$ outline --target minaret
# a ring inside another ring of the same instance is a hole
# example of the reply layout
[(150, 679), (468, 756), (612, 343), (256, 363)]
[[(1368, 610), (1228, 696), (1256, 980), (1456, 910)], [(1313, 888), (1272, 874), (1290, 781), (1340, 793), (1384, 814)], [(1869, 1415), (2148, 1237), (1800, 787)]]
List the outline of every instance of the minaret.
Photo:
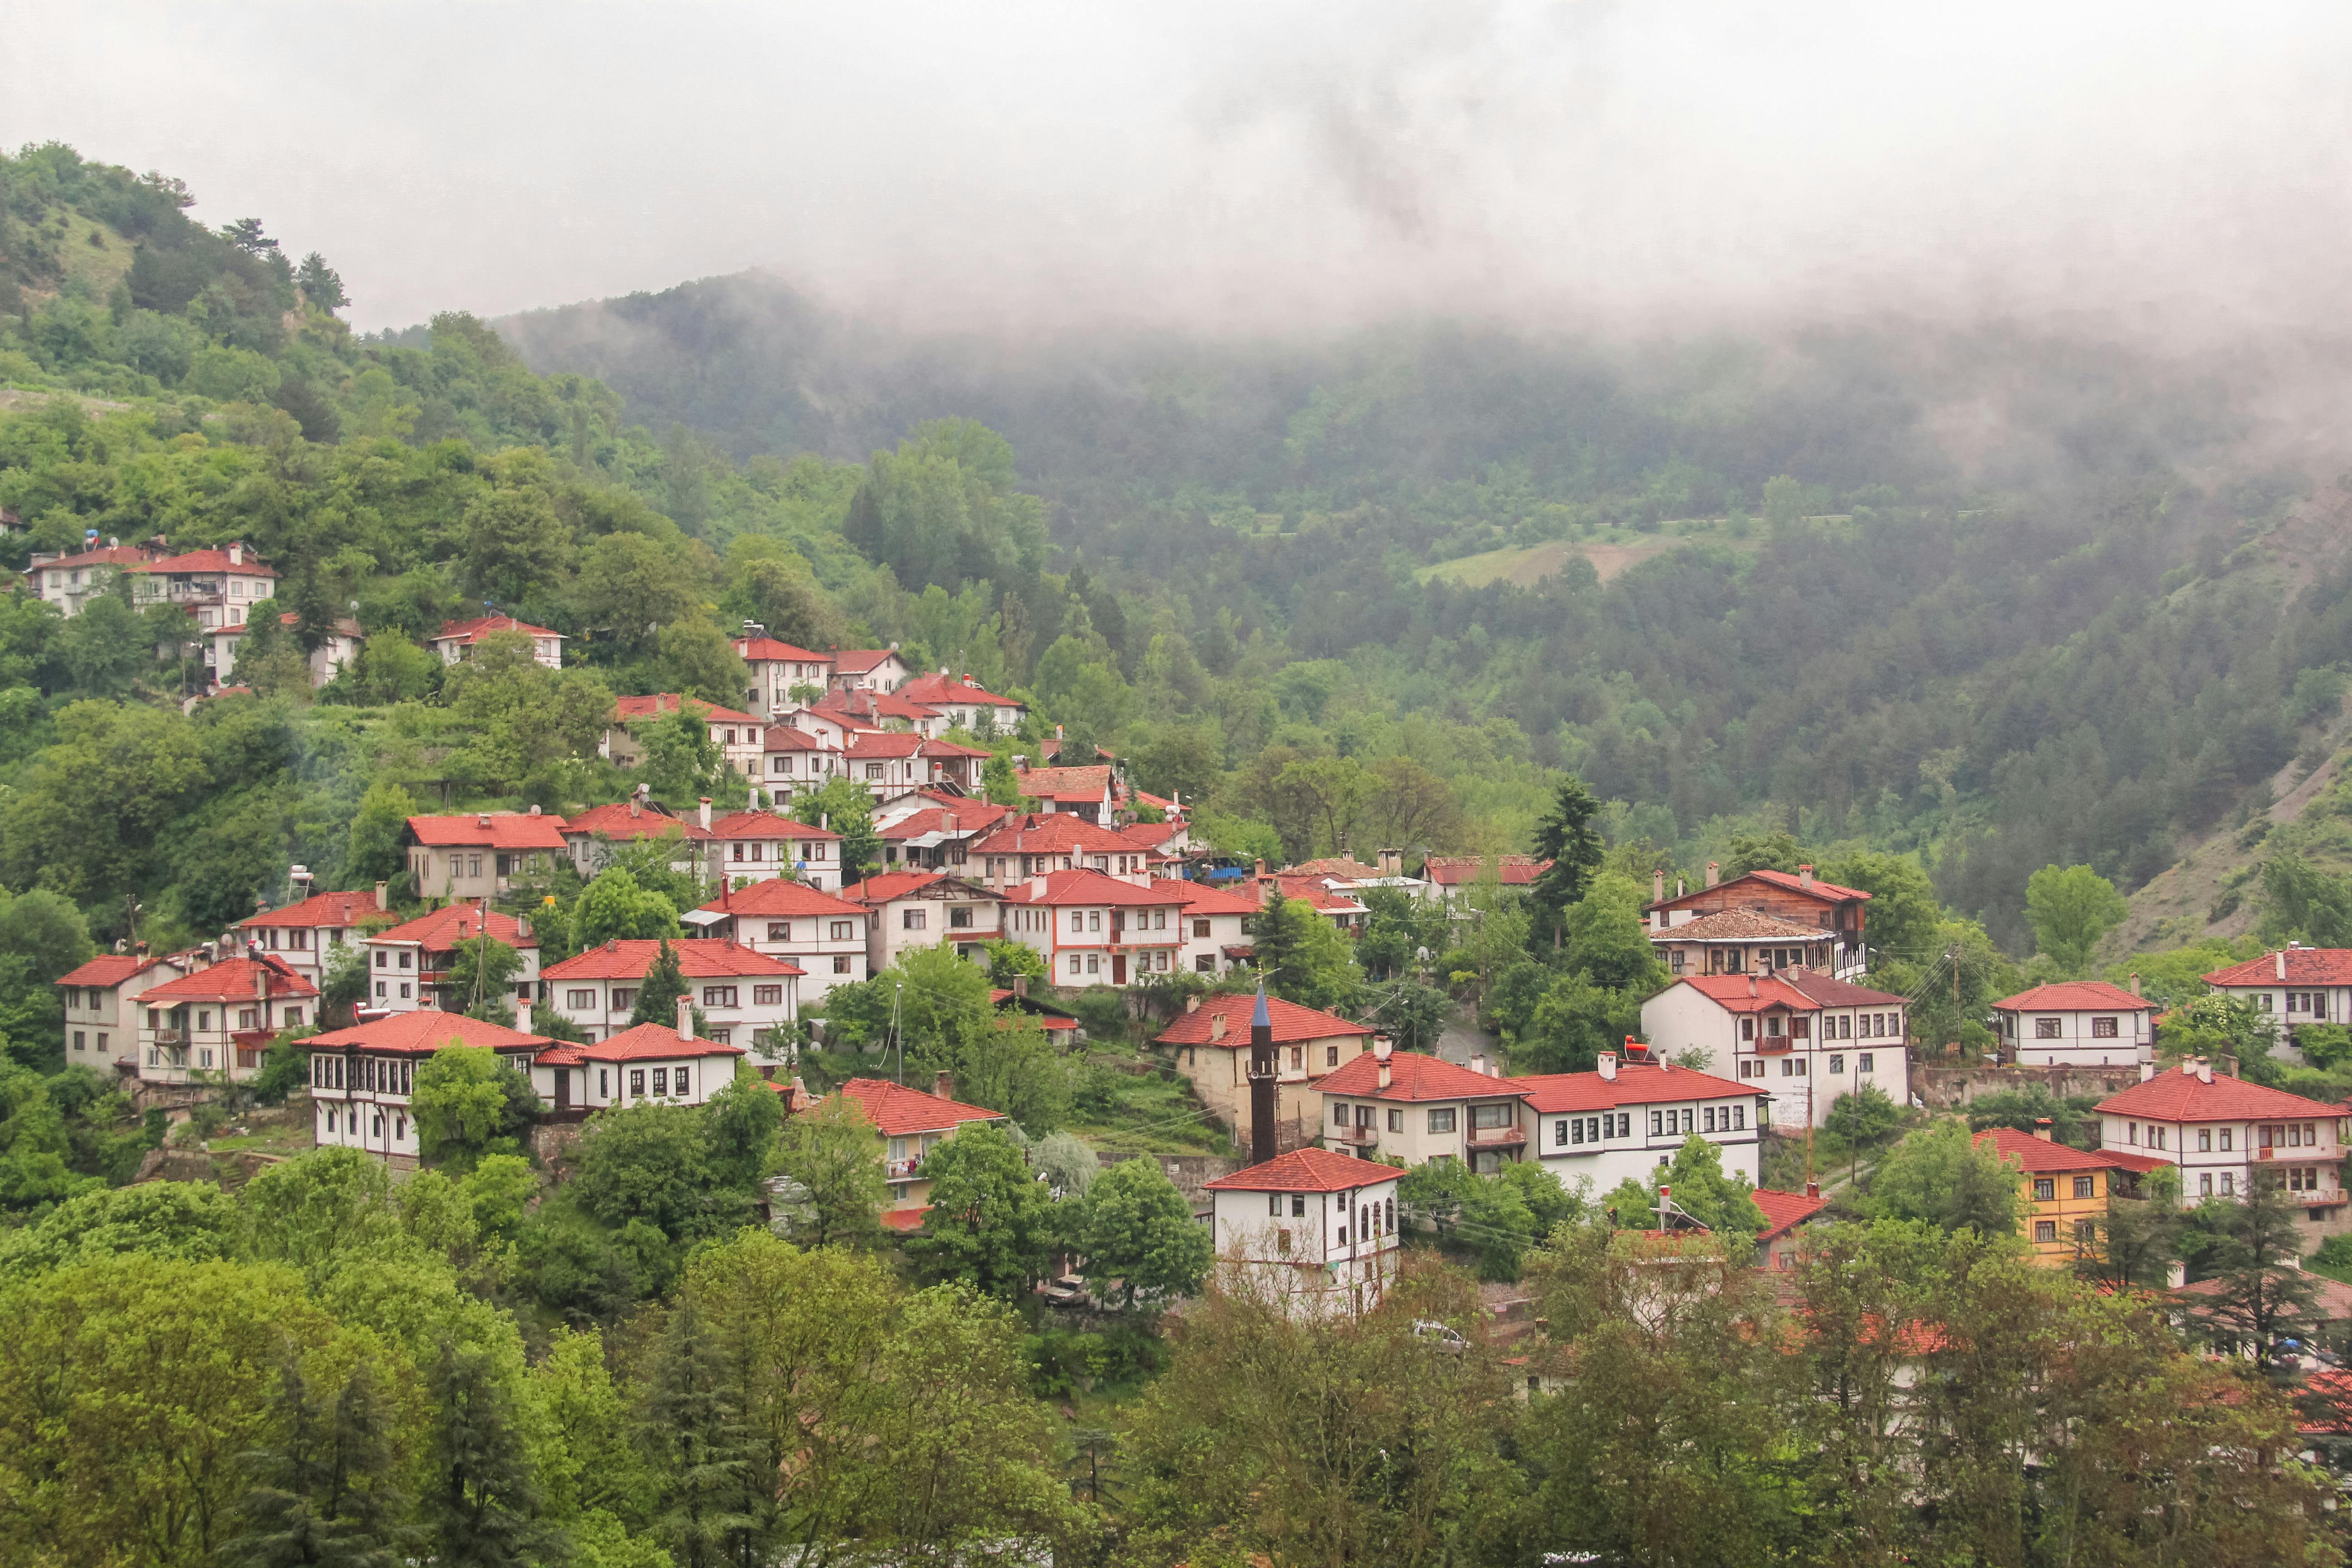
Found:
[(1272, 1027), (1264, 983), (1261, 979), (1251, 1024), (1249, 1079), (1252, 1124), (1251, 1163), (1264, 1163), (1276, 1157), (1276, 1122), (1277, 1112), (1277, 1064)]

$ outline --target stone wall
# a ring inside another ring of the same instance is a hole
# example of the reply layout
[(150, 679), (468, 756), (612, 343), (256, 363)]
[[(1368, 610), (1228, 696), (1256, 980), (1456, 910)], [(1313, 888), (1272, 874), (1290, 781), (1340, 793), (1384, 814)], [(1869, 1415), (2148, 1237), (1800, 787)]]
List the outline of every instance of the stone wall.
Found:
[(1981, 1098), (2041, 1085), (2058, 1097), (2089, 1096), (2102, 1098), (2120, 1092), (2141, 1080), (2137, 1066), (2105, 1068), (2066, 1067), (2035, 1068), (2005, 1065), (1960, 1068), (1912, 1067), (1912, 1088), (1931, 1110), (1958, 1110)]
[(1197, 1208), (1206, 1204), (1203, 1188), (1206, 1183), (1243, 1169), (1244, 1162), (1238, 1158), (1212, 1155), (1148, 1155), (1139, 1152), (1105, 1149), (1098, 1155), (1106, 1165), (1134, 1158), (1155, 1158), (1170, 1179)]

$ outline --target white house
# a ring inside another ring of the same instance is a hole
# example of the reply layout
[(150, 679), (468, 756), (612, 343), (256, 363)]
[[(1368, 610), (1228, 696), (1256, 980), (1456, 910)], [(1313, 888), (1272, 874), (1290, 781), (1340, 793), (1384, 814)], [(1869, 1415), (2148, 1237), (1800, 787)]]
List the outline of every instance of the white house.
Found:
[(505, 983), (504, 1000), (525, 1005), (538, 998), (540, 979), (539, 944), (528, 921), (488, 909), (486, 903), (454, 903), (369, 935), (364, 940), (370, 973), (370, 1006), (394, 1014), (423, 1009), (464, 1013), (476, 998), (455, 994), (449, 973), (460, 943), (488, 937), (516, 951), (521, 965)]
[(1072, 988), (1102, 983), (1119, 987), (1181, 971), (1179, 956), (1186, 942), (1185, 900), (1164, 884), (1138, 884), (1098, 871), (1076, 869), (1041, 874), (1003, 889), (1005, 934), (1032, 947), (1046, 958), (1053, 983)]
[[(750, 1046), (764, 1058), (783, 1059), (785, 1051), (768, 1048), (772, 1032), (797, 1022), (797, 984), (803, 972), (797, 965), (728, 939), (698, 939), (669, 942), (692, 1001), (704, 1013), (708, 1044)], [(594, 1042), (628, 1029), (640, 989), (663, 944), (656, 939), (614, 939), (547, 968), (543, 976), (547, 1004)]]
[(1308, 1318), (1361, 1314), (1374, 1308), (1399, 1274), (1398, 1173), (1395, 1168), (1321, 1149), (1304, 1148), (1203, 1184), (1213, 1202), (1212, 1225), (1225, 1288), (1276, 1301), (1294, 1314)]
[(102, 953), (68, 972), (55, 982), (62, 993), (68, 1061), (105, 1072), (120, 1065), (134, 1065), (139, 1059), (137, 1039), (141, 1013), (139, 998), (152, 988), (192, 973), (204, 962), (199, 952), (161, 956), (132, 953)]
[(832, 657), (780, 641), (766, 635), (763, 627), (749, 623), (744, 635), (734, 639), (733, 646), (748, 668), (751, 684), (746, 689), (745, 706), (757, 714), (772, 715), (800, 705), (804, 699), (793, 695), (798, 689), (811, 701), (830, 687), (833, 667)]
[(1221, 976), (1255, 958), (1250, 923), (1261, 911), (1259, 906), (1248, 898), (1200, 882), (1155, 879), (1150, 884), (1155, 892), (1181, 899), (1182, 945), (1176, 963), (1180, 970), (1206, 976)]
[(1010, 735), (1017, 731), (1027, 709), (1014, 699), (995, 695), (984, 689), (967, 674), (958, 679), (943, 668), (935, 674), (918, 676), (903, 682), (894, 694), (940, 711), (950, 726), (973, 733)]
[(983, 1122), (1005, 1123), (1008, 1119), (1000, 1112), (958, 1102), (948, 1096), (949, 1075), (940, 1074), (929, 1093), (885, 1079), (852, 1078), (839, 1090), (840, 1099), (856, 1106), (883, 1139), (887, 1205), (882, 1221), (892, 1229), (904, 1230), (919, 1227), (928, 1205), (930, 1183), (921, 1171), (925, 1157), (964, 1126)]
[(1875, 1086), (1900, 1105), (1909, 1094), (1905, 1028), (1906, 999), (1807, 971), (1790, 969), (1766, 974), (1684, 975), (1642, 1005), (1642, 1026), (1654, 1058), (1670, 1061), (1696, 1049), (1706, 1053), (1706, 1069), (1771, 1096), (1771, 1121), (1786, 1127), (1823, 1126), (1837, 1098)]
[(763, 763), (755, 782), (779, 803), (799, 794), (814, 793), (841, 773), (845, 764), (841, 745), (811, 730), (790, 724), (772, 724), (761, 731)]
[(534, 1088), (554, 1110), (562, 1112), (653, 1102), (686, 1105), (705, 1104), (735, 1079), (744, 1047), (696, 1036), (691, 1000), (681, 997), (675, 1026), (648, 1023), (626, 1028), (592, 1044), (552, 1043), (537, 1054), (530, 1064)]
[(1424, 1054), (1394, 1052), (1381, 1037), (1369, 1054), (1353, 1057), (1320, 1080), (1325, 1139), (1370, 1159), (1396, 1157), (1414, 1167), (1433, 1161), (1456, 1161), (1481, 1173), (1490, 1173), (1520, 1158), (1529, 1141), (1529, 1130), (1517, 1081)]
[(2252, 1003), (2259, 1010), (2272, 1016), (2276, 1031), (2284, 1040), (2294, 1026), (2305, 1023), (2352, 1024), (2352, 950), (2311, 948), (2290, 942), (2285, 948), (2200, 976), (2214, 991)]
[(558, 825), (566, 847), (582, 879), (592, 879), (610, 861), (612, 845), (674, 837), (677, 841), (668, 862), (673, 869), (702, 879), (713, 874), (707, 864), (714, 837), (707, 820), (710, 806), (707, 800), (695, 818), (674, 816), (641, 792), (622, 802), (593, 806)]
[(914, 670), (894, 647), (889, 649), (835, 651), (832, 656), (832, 682), (838, 689), (885, 692), (894, 691), (912, 677)]
[(841, 884), (840, 835), (825, 827), (803, 824), (771, 810), (749, 810), (729, 814), (709, 823), (710, 874), (727, 887), (780, 878), (796, 879), (822, 890), (836, 890)]
[(996, 830), (1011, 814), (1007, 808), (982, 800), (929, 788), (886, 804), (874, 815), (873, 825), (882, 843), (887, 868), (927, 868), (943, 870), (954, 875), (974, 876), (983, 864), (976, 853), (977, 844)]
[(1725, 1174), (1740, 1176), (1752, 1186), (1760, 1181), (1760, 1141), (1769, 1098), (1754, 1086), (1668, 1065), (1621, 1063), (1615, 1053), (1602, 1053), (1597, 1072), (1522, 1077), (1508, 1080), (1519, 1088), (1531, 1116), (1531, 1152), (1572, 1190), (1580, 1180), (1589, 1180), (1593, 1194), (1608, 1193), (1624, 1179), (1643, 1180), (1695, 1135), (1717, 1147)]
[(2092, 981), (2044, 984), (1991, 1004), (2002, 1042), (2018, 1065), (2037, 1067), (2132, 1065), (2154, 1061), (2153, 1007), (2141, 997), (2106, 983)]
[(146, 563), (159, 552), (149, 545), (121, 545), (119, 540), (111, 540), (103, 546), (94, 545), (70, 554), (34, 557), (24, 579), (42, 601), (56, 605), (63, 616), (69, 618), (79, 614), (86, 601), (108, 594), (123, 568)]
[(182, 1083), (226, 1077), (242, 1082), (258, 1072), (263, 1053), (279, 1032), (317, 1022), (318, 987), (274, 957), (251, 955), (229, 959), (147, 989), (137, 1000), (144, 1017), (139, 1028), (139, 1078), (148, 1082)]
[(1118, 833), (1068, 812), (1023, 814), (976, 841), (970, 852), (982, 879), (992, 886), (1005, 887), (1030, 882), (1038, 874), (1087, 868), (1144, 888), (1150, 884), (1155, 852)]
[(416, 1068), (442, 1048), (454, 1046), (489, 1049), (510, 1069), (527, 1073), (533, 1055), (556, 1042), (523, 1031), (458, 1015), (428, 1010), (406, 1012), (310, 1037), (301, 1043), (310, 1055), (310, 1083), (317, 1145), (360, 1148), (399, 1166), (414, 1166), (420, 1152), (412, 1109)]
[(509, 615), (496, 614), (458, 621), (446, 621), (438, 632), (427, 639), (427, 646), (447, 664), (456, 664), (470, 657), (473, 647), (485, 637), (498, 633), (520, 632), (532, 639), (534, 661), (550, 668), (561, 668), (563, 636), (550, 629), (524, 623)]
[(731, 939), (763, 954), (787, 962), (802, 970), (801, 1000), (817, 1003), (835, 986), (868, 979), (868, 928), (875, 915), (865, 908), (790, 879), (772, 878), (739, 889), (729, 888), (717, 899), (681, 917), (708, 938)]
[(2301, 1204), (2311, 1226), (2332, 1227), (2343, 1218), (2347, 1201), (2339, 1169), (2345, 1152), (2341, 1108), (2234, 1078), (2216, 1076), (2202, 1059), (2184, 1061), (2177, 1070), (2158, 1071), (2152, 1063), (2141, 1066), (2142, 1081), (2098, 1103), (2101, 1148), (2112, 1154), (2167, 1159), (2180, 1167), (2183, 1204), (2192, 1205), (2207, 1197), (2242, 1195), (2258, 1173), (2274, 1178)]
[(491, 813), (411, 816), (402, 837), (412, 887), (419, 898), (476, 900), (503, 895), (510, 889), (510, 879), (542, 874), (552, 869), (554, 859), (567, 852), (562, 817), (541, 814), (535, 806), (526, 813)]
[(879, 872), (842, 889), (841, 900), (865, 909), (871, 918), (867, 932), (867, 973), (879, 973), (908, 950), (951, 943), (961, 957), (982, 959), (981, 942), (1010, 934), (1003, 921), (1005, 900), (998, 892), (966, 880), (930, 871)]
[(712, 744), (718, 748), (725, 764), (757, 784), (762, 769), (764, 721), (749, 713), (671, 693), (618, 697), (613, 721), (599, 742), (599, 754), (619, 765), (634, 766), (643, 758), (642, 742), (635, 729), (676, 713), (688, 702), (703, 718)]
[(226, 679), (234, 669), (236, 646), (245, 628), (250, 605), (275, 597), (276, 571), (259, 561), (241, 542), (228, 545), (124, 565), (120, 569), (132, 579), (133, 604), (142, 609), (169, 603), (187, 610), (196, 625), (205, 659), (216, 682)]

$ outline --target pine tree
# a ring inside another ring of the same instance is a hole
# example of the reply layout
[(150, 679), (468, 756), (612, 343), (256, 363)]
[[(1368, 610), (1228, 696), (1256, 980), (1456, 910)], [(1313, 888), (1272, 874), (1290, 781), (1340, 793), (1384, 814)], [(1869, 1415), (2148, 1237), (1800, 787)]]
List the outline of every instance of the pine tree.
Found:
[(432, 1439), (433, 1489), (424, 1500), (437, 1568), (506, 1568), (537, 1559), (547, 1535), (535, 1520), (541, 1504), (507, 1390), (499, 1384), (486, 1354), (445, 1340), (429, 1382), (436, 1413)]
[(402, 1524), (409, 1502), (393, 1478), (396, 1462), (386, 1421), (366, 1366), (357, 1368), (338, 1397), (331, 1415), (319, 1407), (297, 1365), (288, 1363), (271, 1402), (281, 1436), (278, 1445), (247, 1457), (257, 1481), (244, 1502), (248, 1529), (226, 1548), (226, 1558), (251, 1568), (394, 1568), (413, 1533)]
[(723, 1382), (716, 1374), (717, 1352), (690, 1297), (673, 1314), (645, 1415), (643, 1443), (659, 1480), (662, 1504), (655, 1526), (679, 1568), (714, 1568), (730, 1562), (758, 1562), (765, 1556), (754, 1549), (760, 1528), (761, 1500), (752, 1484), (749, 1433)]
[(677, 1000), (689, 993), (678, 958), (667, 938), (663, 938), (657, 954), (643, 980), (630, 1021), (632, 1026), (646, 1024), (675, 1024)]

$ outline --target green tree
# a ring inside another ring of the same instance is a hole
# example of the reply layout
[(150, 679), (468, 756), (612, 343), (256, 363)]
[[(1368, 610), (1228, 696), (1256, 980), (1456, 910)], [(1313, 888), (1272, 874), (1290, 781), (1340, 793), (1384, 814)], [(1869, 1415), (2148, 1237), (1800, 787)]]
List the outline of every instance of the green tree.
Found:
[(478, 498), (466, 508), (463, 522), (462, 568), (466, 581), (478, 595), (509, 604), (519, 602), (535, 588), (554, 585), (568, 566), (572, 552), (570, 535), (546, 493), (535, 488), (500, 486)]
[(394, 629), (381, 629), (371, 634), (345, 675), (352, 700), (362, 706), (383, 706), (422, 700), (431, 693), (444, 668), (443, 662)]
[(908, 1239), (906, 1248), (926, 1278), (961, 1283), (1010, 1300), (1034, 1286), (1045, 1268), (1053, 1225), (1051, 1202), (1010, 1137), (993, 1123), (968, 1123), (926, 1154), (919, 1173), (929, 1184), (929, 1208), (922, 1230)]
[[(656, 646), (658, 629), (700, 613), (701, 595), (684, 555), (639, 532), (615, 532), (590, 541), (581, 552), (579, 573), (572, 584), (572, 598), (584, 625), (602, 634), (618, 652), (632, 657), (651, 653)], [(729, 697), (740, 696), (740, 685)]]
[(1665, 985), (1668, 977), (1645, 931), (1642, 889), (1629, 878), (1611, 873), (1591, 878), (1583, 895), (1562, 914), (1568, 963), (1600, 986), (1644, 997)]
[(278, 1441), (248, 1458), (256, 1484), (244, 1500), (247, 1531), (224, 1549), (226, 1558), (261, 1568), (316, 1564), (336, 1568), (391, 1568), (415, 1533), (404, 1524), (410, 1503), (396, 1475), (403, 1458), (367, 1363), (354, 1369), (328, 1409), (315, 1403), (299, 1363), (283, 1366), (272, 1406)]
[(954, 1081), (960, 1100), (1004, 1113), (1029, 1134), (1036, 1137), (1057, 1130), (1069, 1117), (1072, 1095), (1069, 1069), (1038, 1022), (1025, 1014), (996, 1018), (989, 1037), (977, 1046), (965, 1046), (959, 1055)]
[(779, 1130), (784, 1118), (783, 1101), (765, 1079), (739, 1074), (709, 1097), (703, 1110), (712, 1176), (719, 1185), (749, 1194), (775, 1170)]
[(2027, 910), (2039, 950), (2052, 957), (2066, 973), (2079, 973), (2086, 968), (2092, 950), (2105, 932), (2126, 918), (2129, 907), (2112, 884), (2084, 864), (2062, 869), (2052, 864), (2035, 871), (2027, 882)]
[(987, 940), (981, 944), (988, 961), (987, 973), (991, 985), (1002, 989), (1010, 989), (1017, 979), (1025, 978), (1034, 988), (1043, 990), (1050, 982), (1051, 976), (1045, 957), (1027, 942), (1007, 938)]
[(991, 1000), (988, 973), (943, 946), (905, 950), (893, 965), (866, 982), (837, 986), (827, 995), (827, 1037), (855, 1049), (890, 1049), (894, 1019), (908, 1070), (920, 1073), (954, 1072), (990, 1047), (997, 1016)]
[[(59, 710), (54, 721), (58, 742), (37, 755), (18, 777), (14, 795), (0, 805), (0, 881), (21, 889), (43, 885), (86, 906), (118, 900), (131, 889), (146, 886), (163, 852), (165, 837), (186, 805), (211, 779), (194, 728), (175, 711), (79, 700)], [(91, 801), (107, 802), (104, 811), (89, 810)]]
[(1990, 1145), (1978, 1145), (1965, 1121), (1951, 1119), (1911, 1133), (1885, 1158), (1871, 1179), (1867, 1203), (1873, 1215), (1889, 1219), (1925, 1222), (1951, 1232), (1969, 1227), (1987, 1237), (2010, 1235), (2016, 1229), (2021, 1195), (2018, 1173)]
[(420, 814), (419, 805), (404, 787), (380, 779), (368, 786), (352, 816), (346, 837), (345, 859), (349, 879), (362, 884), (376, 880), (390, 880), (401, 875), (406, 864), (403, 838), (408, 818)]
[(873, 796), (864, 785), (845, 776), (835, 776), (821, 789), (795, 796), (790, 806), (791, 816), (801, 823), (825, 826), (841, 835), (842, 877), (845, 884), (859, 880), (881, 868), (883, 861), (880, 839), (872, 824)]
[(820, 1247), (863, 1239), (875, 1232), (877, 1215), (887, 1196), (882, 1141), (852, 1100), (832, 1095), (810, 1110), (789, 1118), (782, 1127), (780, 1173), (805, 1192), (809, 1213), (804, 1230), (806, 1241)]
[(678, 931), (678, 910), (667, 896), (643, 889), (633, 873), (624, 866), (609, 866), (598, 873), (575, 900), (571, 913), (573, 944), (581, 952), (612, 940), (668, 939)]
[(1621, 1226), (1655, 1228), (1655, 1210), (1661, 1190), (1669, 1187), (1673, 1205), (1716, 1234), (1751, 1237), (1765, 1228), (1766, 1218), (1751, 1199), (1751, 1185), (1742, 1177), (1722, 1172), (1720, 1147), (1694, 1133), (1678, 1148), (1670, 1164), (1654, 1168), (1643, 1181), (1625, 1180), (1608, 1197)]
[(520, 952), (494, 937), (484, 936), (454, 942), (446, 986), (449, 994), (463, 1003), (467, 1016), (511, 1024), (514, 1015), (510, 981), (524, 967)]
[(1845, 856), (1822, 868), (1822, 879), (1870, 893), (1865, 929), (1869, 946), (1880, 952), (1896, 954), (1914, 962), (1930, 961), (1936, 952), (1937, 927), (1944, 916), (1927, 871), (1911, 857), (1861, 851)]
[(312, 308), (331, 315), (350, 303), (339, 273), (328, 264), (320, 252), (312, 251), (303, 258), (297, 274), (297, 285), (305, 302)]
[(1208, 1231), (1192, 1218), (1189, 1203), (1151, 1156), (1118, 1161), (1090, 1183), (1073, 1206), (1067, 1224), (1068, 1243), (1082, 1258), (1081, 1270), (1099, 1298), (1116, 1300), (1122, 1310), (1133, 1310), (1139, 1302), (1152, 1306), (1198, 1290), (1213, 1259), (1214, 1248)]
[(2257, 1171), (2242, 1195), (2207, 1199), (2189, 1211), (2180, 1244), (2193, 1279), (2215, 1281), (2216, 1290), (2197, 1301), (2189, 1313), (2196, 1327), (2228, 1343), (2251, 1347), (2257, 1366), (2267, 1369), (2278, 1352), (2278, 1341), (2290, 1336), (2308, 1336), (2318, 1322), (2319, 1285), (2300, 1265), (2302, 1209), (2273, 1173)]
[(469, 1168), (485, 1154), (518, 1152), (520, 1134), (538, 1103), (525, 1075), (488, 1049), (452, 1044), (439, 1048), (417, 1068), (411, 1106), (417, 1126), (421, 1156), (429, 1163)]
[(1019, 785), (1019, 776), (1009, 754), (992, 754), (982, 769), (982, 797), (992, 804), (1017, 809), (1021, 807), (1024, 799)]
[(712, 739), (708, 721), (709, 708), (700, 701), (682, 700), (677, 709), (634, 726), (642, 758), (638, 770), (652, 787), (656, 799), (674, 809), (689, 810), (704, 796), (713, 796), (726, 765), (719, 744)]
[(1727, 880), (1762, 868), (1794, 874), (1801, 865), (1815, 863), (1819, 858), (1785, 828), (1760, 835), (1734, 834), (1729, 840), (1729, 854), (1722, 868), (1722, 874)]
[(1536, 827), (1535, 845), (1536, 854), (1550, 862), (1530, 888), (1530, 900), (1541, 913), (1538, 934), (1549, 937), (1569, 907), (1585, 897), (1587, 884), (1601, 862), (1604, 847), (1600, 834), (1591, 823), (1600, 807), (1580, 777), (1571, 773), (1559, 783), (1549, 807)]
[(747, 689), (749, 668), (735, 652), (728, 635), (703, 615), (662, 626), (657, 637), (659, 683), (666, 689), (717, 704), (732, 703)]
[(755, 1551), (755, 1489), (762, 1484), (751, 1471), (749, 1433), (722, 1373), (719, 1349), (708, 1335), (697, 1303), (688, 1296), (672, 1315), (655, 1372), (640, 1432), (659, 1493), (656, 1531), (680, 1568), (705, 1568), (745, 1560)]
[(1254, 942), (1258, 968), (1276, 994), (1304, 1005), (1329, 1010), (1353, 1005), (1361, 980), (1345, 938), (1307, 903), (1273, 892), (1254, 921)]
[(640, 985), (630, 1020), (631, 1026), (653, 1024), (675, 1027), (679, 999), (691, 996), (691, 988), (683, 975), (680, 961), (668, 938), (664, 936)]
[(592, 671), (555, 671), (538, 664), (531, 638), (521, 632), (495, 632), (475, 643), (470, 658), (450, 668), (443, 686), (448, 707), (467, 739), (450, 763), (495, 793), (519, 789), (526, 780), (553, 765), (593, 754), (611, 718), (614, 701), (610, 689)]
[(542, 1501), (529, 1459), (521, 1414), (487, 1352), (444, 1340), (426, 1383), (434, 1411), (430, 1446), (431, 1482), (421, 1497), (436, 1562), (457, 1568), (508, 1568), (534, 1562), (550, 1541), (539, 1520)]

